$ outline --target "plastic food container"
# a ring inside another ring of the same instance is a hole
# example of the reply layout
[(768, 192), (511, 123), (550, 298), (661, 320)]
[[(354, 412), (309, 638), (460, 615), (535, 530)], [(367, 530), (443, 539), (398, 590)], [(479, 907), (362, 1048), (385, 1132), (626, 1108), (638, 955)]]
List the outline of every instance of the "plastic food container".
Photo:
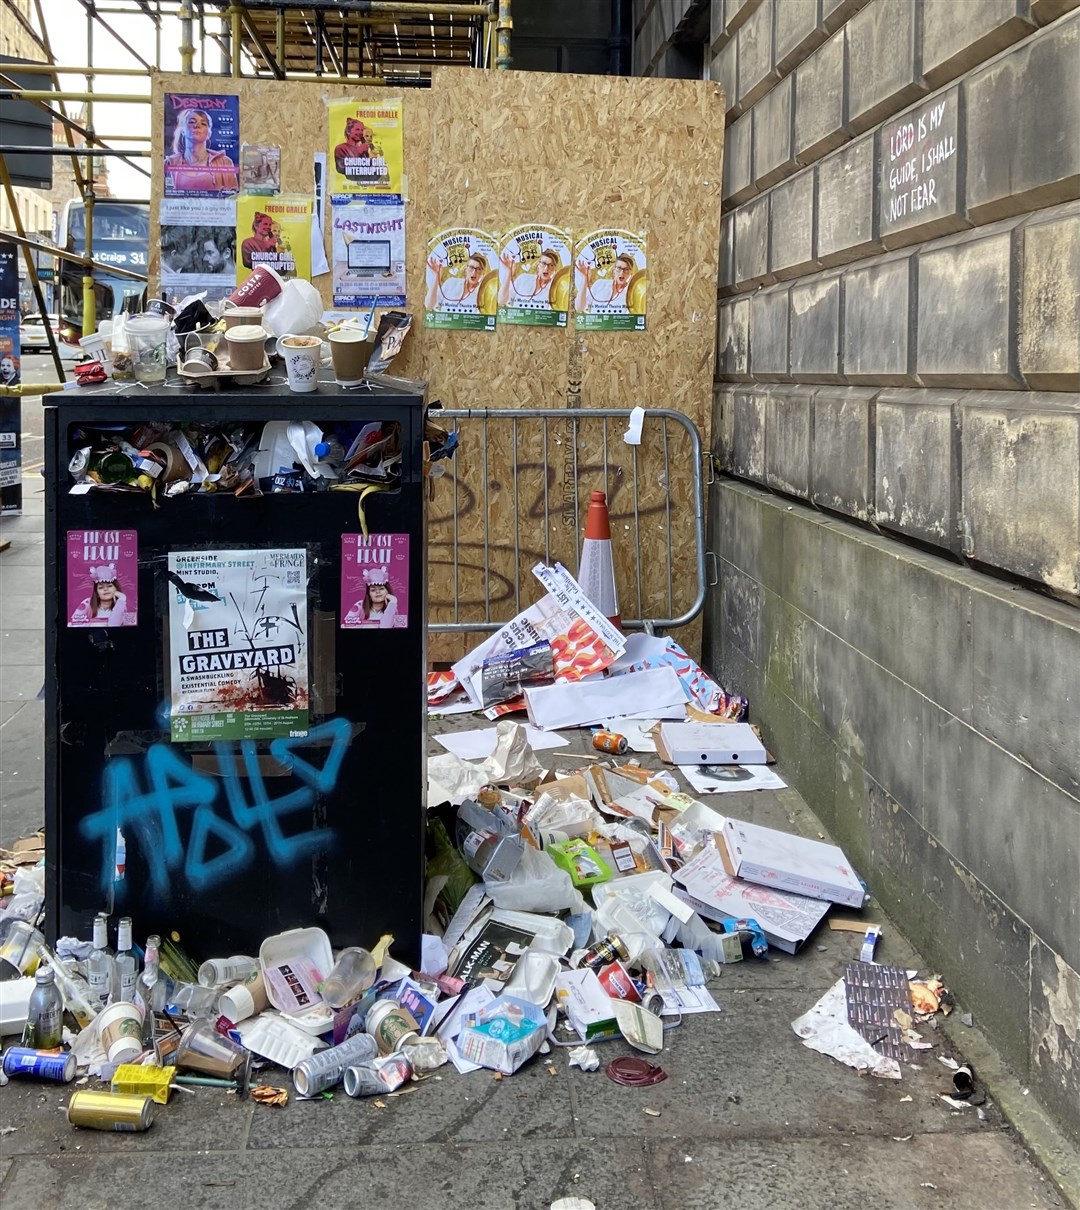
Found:
[(291, 930), (268, 938), (261, 944), (259, 956), (262, 966), (267, 996), (271, 1004), (283, 1012), (295, 1014), (322, 1002), (320, 987), (324, 978), (334, 967), (333, 952), (327, 935), (322, 929), (311, 927)]
[(325, 1045), (318, 1039), (302, 1031), (279, 1016), (267, 1012), (238, 1026), (243, 1045), (250, 1051), (290, 1071)]

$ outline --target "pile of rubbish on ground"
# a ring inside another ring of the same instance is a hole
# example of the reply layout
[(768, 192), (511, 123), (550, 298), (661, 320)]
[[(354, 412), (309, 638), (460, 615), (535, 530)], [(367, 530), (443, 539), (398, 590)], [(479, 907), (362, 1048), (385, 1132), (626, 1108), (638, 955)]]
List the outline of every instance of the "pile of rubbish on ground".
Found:
[[(6, 909), (0, 917), (0, 1015), (4, 1032), (24, 1035), (3, 1057), (3, 1075), (69, 1082), (81, 1074), (106, 1085), (74, 1092), (67, 1111), (73, 1125), (141, 1131), (173, 1093), (222, 1088), (271, 1106), (334, 1094), (378, 1099), (402, 1094), (448, 1064), (463, 1074), (485, 1069), (502, 1079), (554, 1047), (567, 1048), (569, 1063), (627, 1086), (650, 1086), (666, 1079), (662, 1058), (671, 1031), (689, 1014), (720, 1011), (707, 986), (731, 963), (798, 951), (834, 906), (848, 913), (830, 924), (862, 934), (862, 954), (793, 1029), (806, 1045), (884, 1078), (900, 1078), (902, 1061), (928, 1046), (915, 1027), (952, 1003), (939, 981), (911, 982), (908, 972), (873, 962), (880, 929), (850, 914), (865, 906), (867, 891), (839, 847), (727, 816), (702, 801), (703, 796), (782, 786), (758, 731), (745, 720), (747, 702), (727, 695), (672, 639), (624, 635), (592, 606), (573, 577), (558, 565), (535, 570), (547, 595), (452, 668), (428, 677), (431, 714), (484, 713), (487, 726), (437, 735), (445, 751), (429, 759), (426, 932), (397, 942), (418, 964), (400, 962), (394, 937), (367, 937), (335, 954), (323, 929), (306, 926), (265, 938), (257, 955), (187, 955), (173, 938), (151, 937), (137, 950), (129, 917), (120, 918), (116, 938), (101, 914), (89, 939), (64, 937), (51, 949), (37, 927), (45, 892), (41, 838), (30, 838), (7, 855)], [(570, 752), (566, 728), (584, 728), (591, 736), (591, 756)], [(622, 1038), (637, 1054), (605, 1060), (603, 1042)]]

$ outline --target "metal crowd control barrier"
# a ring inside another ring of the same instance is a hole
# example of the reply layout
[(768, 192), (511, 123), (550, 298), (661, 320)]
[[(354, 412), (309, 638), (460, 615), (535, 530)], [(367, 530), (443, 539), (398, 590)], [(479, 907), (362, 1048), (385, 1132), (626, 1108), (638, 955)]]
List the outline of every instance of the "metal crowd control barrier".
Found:
[[(664, 631), (689, 624), (702, 610), (707, 586), (702, 442), (695, 423), (680, 411), (647, 409), (640, 446), (624, 444), (623, 435), (631, 410), (608, 408), (532, 408), (442, 409), (431, 418), (459, 433), (459, 454), (437, 487), (429, 525), (429, 616), (451, 615), (428, 622), (431, 633), (490, 632), (505, 624), (537, 596), (521, 597), (536, 562), (559, 560), (576, 574), (589, 491), (602, 488), (608, 492), (624, 628)], [(687, 574), (674, 583), (675, 563), (689, 570), (686, 544), (693, 537), (692, 584)], [(463, 586), (470, 576), (484, 583), (468, 600)], [(589, 441), (581, 435), (593, 425), (600, 430)], [(523, 503), (524, 481), (529, 478), (531, 499)], [(682, 499), (673, 505), (673, 485)], [(542, 520), (544, 542), (537, 541)]]

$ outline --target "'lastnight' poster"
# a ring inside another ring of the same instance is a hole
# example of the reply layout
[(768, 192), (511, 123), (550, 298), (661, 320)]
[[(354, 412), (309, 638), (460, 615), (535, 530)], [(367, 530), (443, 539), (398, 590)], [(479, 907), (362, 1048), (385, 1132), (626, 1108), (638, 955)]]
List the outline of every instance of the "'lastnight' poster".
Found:
[(171, 739), (176, 742), (305, 736), (309, 725), (309, 684), (306, 550), (299, 549), (209, 550), (170, 553), (168, 557), (169, 599), (169, 679), (171, 683)]

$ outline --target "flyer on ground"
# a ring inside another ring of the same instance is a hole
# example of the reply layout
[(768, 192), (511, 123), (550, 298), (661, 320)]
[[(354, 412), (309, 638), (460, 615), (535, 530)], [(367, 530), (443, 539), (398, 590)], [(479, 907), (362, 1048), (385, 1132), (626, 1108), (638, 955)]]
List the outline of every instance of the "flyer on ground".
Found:
[(252, 144), (244, 143), (241, 148), (241, 164), (240, 181), (241, 191), (246, 194), (264, 196), (274, 196), (280, 192), (280, 169), (281, 147), (276, 145)]
[(407, 534), (374, 533), (368, 535), (342, 534), (341, 592), (341, 629), (368, 628), (405, 629), (408, 624), (409, 538)]
[(305, 736), (309, 725), (307, 554), (302, 547), (242, 550), (210, 550), (171, 552), (168, 557), (169, 601), (169, 666), (171, 739), (175, 742), (252, 739)]
[(274, 197), (243, 195), (237, 199), (236, 240), (240, 248), (237, 283), (241, 284), (258, 265), (267, 265), (284, 278), (300, 278), (311, 280), (311, 221), (313, 200), (310, 195), (281, 194)]
[[(19, 328), (19, 248), (13, 243), (0, 240), (0, 386), (17, 386), (21, 380), (21, 354)], [(21, 401), (19, 394), (9, 395), (0, 395), (0, 513), (5, 516), (19, 515), (22, 511)]]
[(138, 621), (138, 544), (136, 530), (72, 530), (67, 532), (66, 566), (67, 600), (67, 627), (136, 626)]
[(205, 291), (208, 300), (219, 300), (232, 292), (236, 285), (236, 203), (234, 198), (162, 198), (160, 205), (161, 288), (172, 297), (183, 297)]
[(645, 231), (636, 233), (621, 229), (605, 228), (579, 234), (575, 248), (574, 321), (576, 330), (623, 330), (644, 331), (646, 326), (647, 239)]
[(495, 331), (498, 293), (498, 258), (496, 238), (488, 232), (471, 228), (449, 228), (430, 234), (427, 246), (425, 300), (425, 327)]
[(329, 103), (330, 195), (377, 194), (402, 196), (403, 192), (403, 131), (401, 98), (368, 100), (338, 100)]
[(215, 197), (237, 194), (239, 187), (240, 142), (239, 96), (177, 93), (165, 93), (164, 98), (164, 193), (166, 197), (189, 196)]
[(369, 307), (377, 300), (381, 307), (402, 307), (406, 302), (405, 247), (405, 208), (397, 199), (359, 198), (331, 205), (334, 308), (354, 308)]
[(525, 325), (567, 327), (572, 281), (572, 246), (569, 231), (542, 223), (530, 223), (517, 226), (501, 234), (499, 249), (499, 268), (498, 323)]

